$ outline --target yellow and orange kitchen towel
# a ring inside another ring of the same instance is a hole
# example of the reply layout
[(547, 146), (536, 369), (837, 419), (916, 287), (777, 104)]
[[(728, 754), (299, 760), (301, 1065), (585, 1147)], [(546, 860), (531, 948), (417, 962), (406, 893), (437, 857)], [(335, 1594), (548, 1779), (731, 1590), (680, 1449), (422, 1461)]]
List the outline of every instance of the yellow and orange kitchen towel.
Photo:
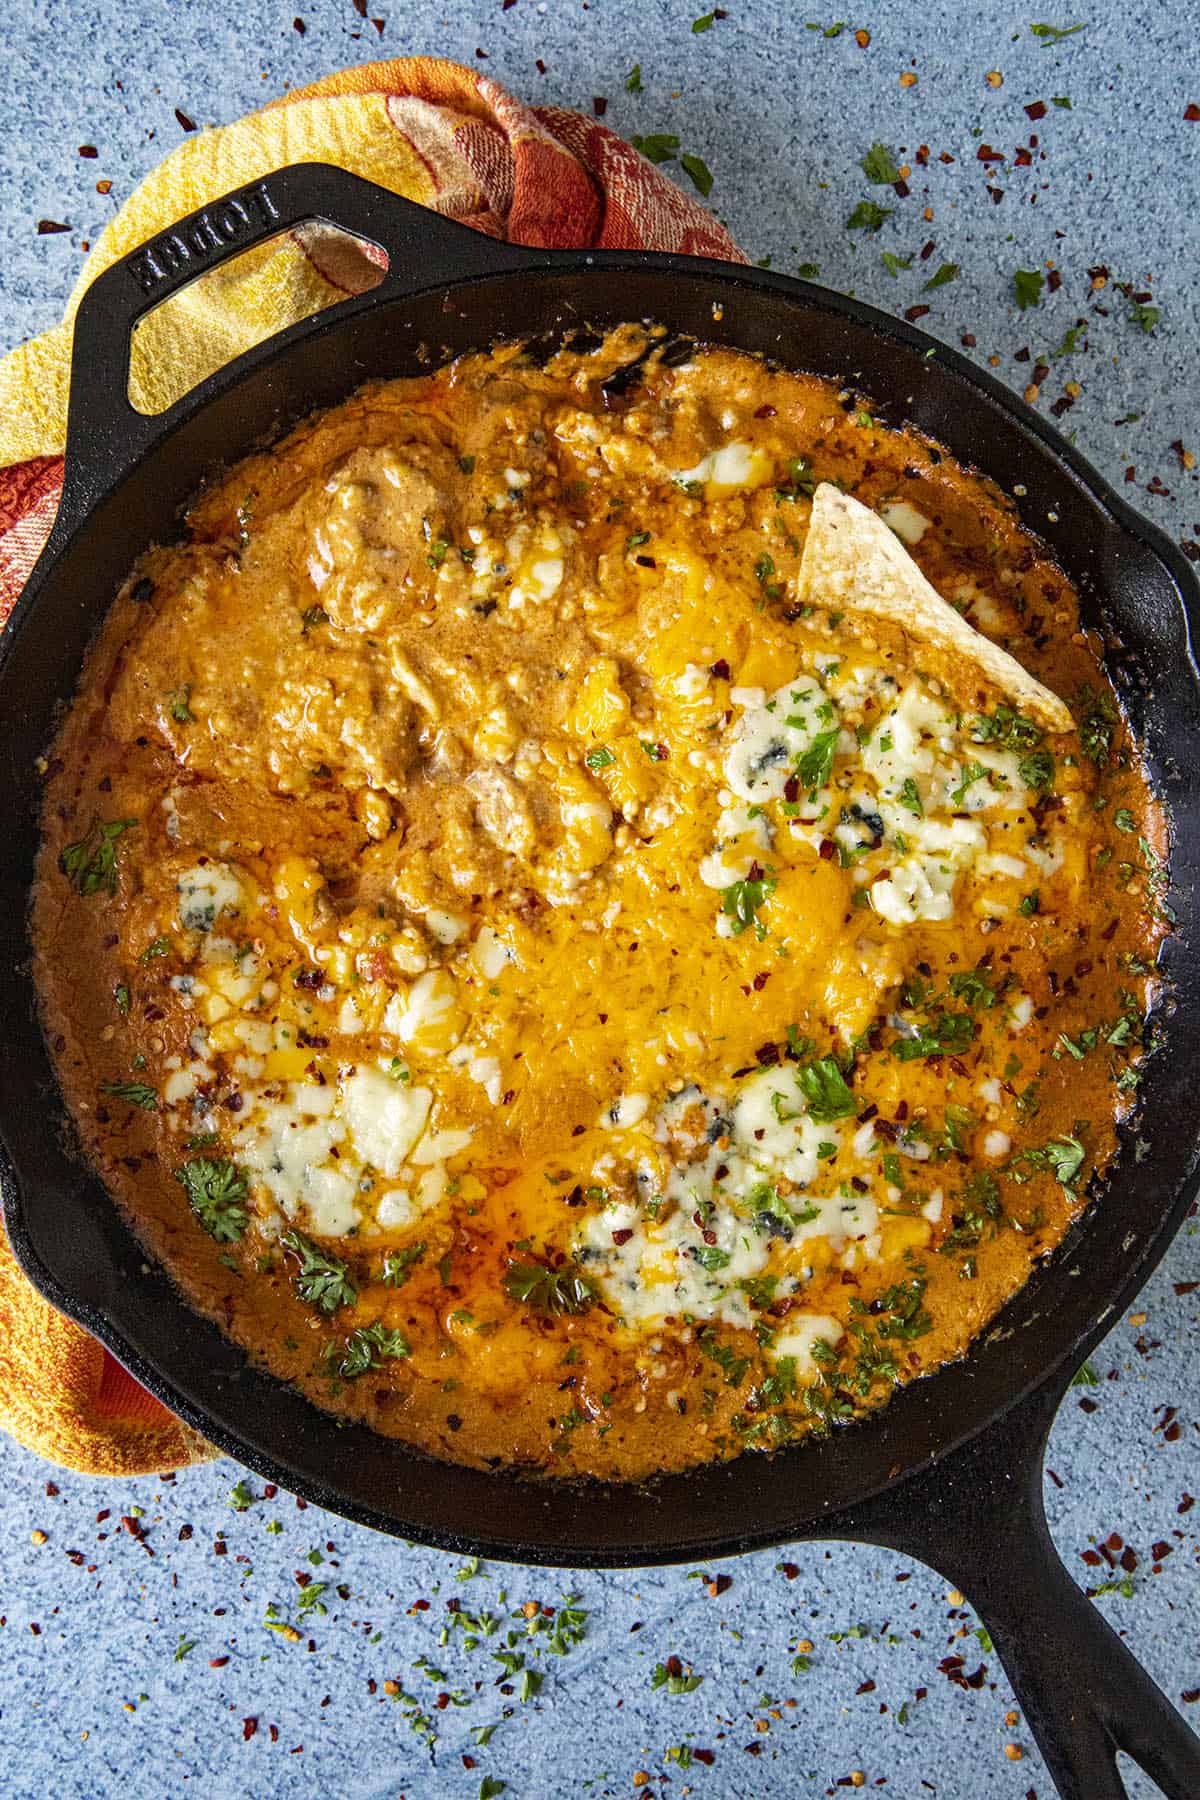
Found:
[[(446, 60), (414, 58), (370, 63), (328, 77), (232, 124), (187, 137), (140, 185), (112, 219), (87, 258), (61, 324), (0, 360), (0, 627), (7, 618), (50, 531), (61, 491), (73, 318), (82, 293), (106, 267), (180, 217), (242, 185), (296, 161), (329, 161), (492, 236), (540, 246), (650, 249), (746, 260), (713, 216), (600, 122), (566, 109), (525, 105), (485, 75)], [(180, 1466), (215, 1454), (205, 1441), (152, 1398), (81, 1328), (57, 1314), (26, 1281), (0, 1233), (0, 1425), (25, 1445), (71, 1468), (98, 1474), (130, 1474)], [(156, 411), (227, 361), (291, 323), (377, 281), (379, 271), (353, 242), (320, 226), (306, 226), (202, 277), (138, 329), (131, 362), (131, 391), (146, 410)]]

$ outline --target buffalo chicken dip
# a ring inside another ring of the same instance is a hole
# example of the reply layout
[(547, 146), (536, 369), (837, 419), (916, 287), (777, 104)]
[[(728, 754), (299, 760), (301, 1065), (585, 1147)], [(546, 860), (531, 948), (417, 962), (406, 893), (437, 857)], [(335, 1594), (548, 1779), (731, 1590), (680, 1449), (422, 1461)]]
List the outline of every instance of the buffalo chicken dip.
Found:
[(1076, 1217), (1136, 1095), (1163, 912), (1163, 829), (1067, 580), (997, 491), (916, 433), (883, 427), (860, 396), (745, 356), (626, 327), (539, 359), (517, 344), (362, 391), (217, 480), (192, 507), (181, 543), (148, 553), (112, 606), (49, 764), (34, 935), (47, 1030), (81, 1144), (135, 1230), (196, 1308), (319, 1405), (453, 1461), (629, 1479), (827, 1431), (961, 1353)]

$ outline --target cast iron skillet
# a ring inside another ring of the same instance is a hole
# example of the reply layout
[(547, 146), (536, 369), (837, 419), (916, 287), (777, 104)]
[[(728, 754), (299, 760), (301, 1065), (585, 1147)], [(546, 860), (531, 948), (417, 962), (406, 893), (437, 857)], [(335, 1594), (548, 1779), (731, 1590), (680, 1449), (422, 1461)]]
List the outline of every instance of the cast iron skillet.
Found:
[[(98, 1336), (153, 1393), (223, 1449), (314, 1502), (380, 1529), (458, 1552), (580, 1567), (695, 1561), (797, 1539), (858, 1539), (918, 1556), (964, 1590), (985, 1621), (1062, 1795), (1072, 1800), (1120, 1800), (1115, 1749), (1129, 1751), (1172, 1800), (1200, 1795), (1200, 1744), (1072, 1580), (1051, 1546), (1042, 1508), (1042, 1457), (1049, 1426), (1073, 1371), (1134, 1298), (1189, 1207), (1200, 1162), (1195, 1076), (1200, 1050), (1200, 963), (1195, 888), (1200, 842), (1200, 767), (1200, 681), (1188, 636), (1199, 598), (1192, 574), (1167, 539), (1135, 515), (1047, 425), (952, 350), (854, 300), (774, 274), (674, 255), (542, 251), (497, 244), (327, 165), (287, 168), (195, 214), (99, 277), (76, 318), (65, 491), (55, 527), (0, 646), (0, 790), (7, 796), (6, 849), (0, 860), (0, 1184), (10, 1240), (27, 1274), (48, 1298)], [(404, 375), (497, 339), (611, 324), (634, 316), (860, 386), (884, 418), (911, 421), (1021, 496), (1023, 518), (1053, 546), (1111, 645), (1110, 666), (1174, 823), (1174, 903), (1180, 926), (1164, 950), (1172, 990), (1137, 1129), (1149, 1151), (1126, 1138), (1103, 1196), (962, 1362), (901, 1391), (880, 1416), (769, 1459), (758, 1454), (637, 1487), (547, 1485), (430, 1462), (362, 1428), (345, 1428), (269, 1376), (191, 1309), (143, 1252), (62, 1129), (63, 1107), (35, 1010), (26, 923), (41, 793), (35, 766), (76, 683), (84, 651), (115, 590), (147, 543), (173, 537), (180, 508), (207, 474), (368, 378)], [(136, 319), (208, 267), (288, 227), (316, 217), (382, 246), (391, 262), (381, 286), (275, 336), (156, 417), (137, 415), (126, 400), (129, 336)]]

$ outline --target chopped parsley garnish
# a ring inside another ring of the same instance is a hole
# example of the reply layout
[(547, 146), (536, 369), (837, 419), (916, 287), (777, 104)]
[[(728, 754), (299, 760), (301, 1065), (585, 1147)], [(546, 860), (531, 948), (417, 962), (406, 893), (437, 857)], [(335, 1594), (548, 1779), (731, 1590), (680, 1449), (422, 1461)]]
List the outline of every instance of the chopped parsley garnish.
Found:
[[(346, 1339), (344, 1354), (337, 1370), (345, 1379), (353, 1379), (381, 1365), (384, 1358), (399, 1359), (411, 1355), (411, 1348), (407, 1340), (399, 1330), (389, 1329), (378, 1321), (371, 1325), (356, 1329)], [(304, 1589), (302, 1594), (312, 1590)]]
[(892, 1053), (900, 1060), (906, 1061), (946, 1054), (952, 1054), (966, 1049), (973, 1040), (975, 1029), (974, 1023), (969, 1013), (954, 1013), (943, 1011), (914, 1035), (899, 1037), (891, 1045)]
[(589, 751), (585, 758), (586, 766), (593, 771), (599, 771), (615, 763), (616, 759), (612, 751), (607, 746), (601, 745)]
[(169, 954), (171, 949), (171, 941), (169, 937), (164, 935), (153, 940), (141, 953), (138, 961), (145, 964), (152, 960)]
[(674, 159), (678, 153), (680, 141), (676, 134), (658, 133), (641, 136), (635, 135), (630, 138), (631, 145), (651, 163), (657, 164)]
[(1090, 1360), (1086, 1360), (1071, 1378), (1070, 1387), (1099, 1385), (1100, 1378), (1094, 1366)]
[(313, 605), (304, 610), (301, 615), (302, 623), (302, 635), (307, 635), (309, 631), (330, 623), (330, 617), (326, 610), (320, 605)]
[(114, 990), (114, 1001), (121, 1016), (125, 1018), (129, 1016), (131, 1001), (130, 991), (127, 985), (119, 984)]
[(717, 1246), (702, 1245), (692, 1250), (693, 1257), (706, 1271), (713, 1272), (719, 1271), (727, 1267), (731, 1260), (731, 1253)]
[(387, 1284), (397, 1288), (403, 1287), (410, 1278), (414, 1266), (424, 1254), (426, 1245), (423, 1241), (402, 1249), (385, 1252), (383, 1259), (381, 1278)]
[(680, 164), (702, 197), (708, 198), (713, 185), (713, 175), (702, 158), (690, 153), (684, 153), (680, 158)]
[(818, 734), (809, 746), (796, 760), (797, 774), (802, 786), (808, 791), (815, 791), (828, 783), (839, 736), (839, 727)]
[(84, 839), (63, 849), (60, 866), (81, 896), (89, 897), (102, 890), (114, 896), (117, 888), (116, 856), (118, 840), (122, 834), (136, 825), (138, 820), (128, 819), (106, 822), (93, 819)]
[(826, 1122), (857, 1114), (857, 1104), (853, 1093), (846, 1082), (839, 1065), (834, 1057), (828, 1056), (814, 1061), (797, 1069), (796, 1080), (805, 1101), (808, 1113), (815, 1121)]
[(750, 1366), (751, 1358), (739, 1356), (732, 1346), (721, 1343), (712, 1329), (708, 1328), (701, 1332), (698, 1341), (702, 1352), (723, 1371), (727, 1386), (735, 1387), (741, 1384)]
[(189, 706), (191, 687), (186, 684), (178, 689), (168, 692), (166, 697), (170, 716), (178, 723), (194, 722), (194, 717)]
[(283, 1234), (280, 1243), (300, 1259), (300, 1270), (293, 1280), (297, 1292), (309, 1305), (326, 1314), (332, 1314), (342, 1306), (353, 1304), (357, 1298), (357, 1289), (349, 1274), (346, 1263), (322, 1251), (307, 1237), (294, 1229)]
[(1082, 709), (1079, 731), (1082, 748), (1099, 769), (1105, 767), (1109, 760), (1119, 717), (1112, 699), (1105, 693), (1096, 694), (1088, 687), (1084, 687), (1078, 697), (1077, 706)]
[(954, 997), (964, 1001), (970, 1009), (994, 1007), (1000, 990), (992, 986), (987, 971), (980, 966), (973, 970), (956, 972), (950, 976), (949, 983), (950, 992)]
[(148, 1112), (156, 1111), (157, 1104), (157, 1094), (155, 1089), (147, 1083), (131, 1082), (107, 1082), (100, 1084), (103, 1092)]
[(1020, 1160), (1036, 1167), (1049, 1168), (1064, 1187), (1070, 1189), (1076, 1182), (1086, 1156), (1085, 1147), (1076, 1136), (1067, 1136), (1060, 1139), (1051, 1139), (1043, 1147), (1022, 1151)]
[(884, 1316), (876, 1321), (876, 1331), (881, 1336), (910, 1341), (932, 1330), (933, 1320), (922, 1304), (926, 1285), (926, 1280), (914, 1276), (909, 1280), (895, 1284), (884, 1291), (872, 1305), (872, 1309), (878, 1308)]
[(643, 87), (640, 64), (635, 64), (630, 71), (624, 82), (625, 91), (629, 93), (643, 92)]
[(1014, 296), (1019, 310), (1024, 311), (1040, 302), (1044, 284), (1044, 277), (1041, 271), (1019, 269), (1014, 272), (1013, 279)]
[(1021, 757), (1018, 766), (1018, 772), (1021, 780), (1029, 788), (1040, 791), (1049, 789), (1054, 781), (1055, 773), (1055, 764), (1053, 756), (1048, 749), (1032, 751)]
[(651, 1686), (655, 1689), (664, 1686), (669, 1694), (676, 1695), (692, 1692), (701, 1685), (704, 1677), (693, 1674), (685, 1674), (677, 1658), (671, 1658), (668, 1664), (661, 1663), (656, 1664), (651, 1678)]
[(429, 548), (426, 559), (429, 566), (434, 569), (440, 568), (444, 562), (449, 546), (448, 541), (439, 539), (431, 542)]
[(854, 230), (860, 229), (876, 232), (881, 228), (887, 217), (891, 216), (894, 209), (881, 207), (873, 201), (863, 200), (858, 203), (846, 221), (847, 229)]
[(960, 783), (950, 796), (955, 807), (960, 808), (964, 805), (967, 793), (974, 784), (987, 776), (989, 772), (986, 766), (975, 760), (962, 767)]
[(861, 160), (860, 165), (868, 181), (877, 184), (892, 184), (900, 179), (899, 171), (896, 165), (891, 152), (886, 145), (880, 142), (874, 142)]
[(924, 817), (923, 803), (915, 779), (909, 776), (903, 781), (898, 798), (901, 805), (918, 817)]
[(976, 716), (972, 725), (972, 738), (979, 743), (993, 743), (1005, 749), (1024, 749), (1036, 747), (1042, 742), (1043, 731), (1036, 723), (1006, 704), (1001, 704), (991, 713), (982, 713)]
[(504, 1276), (503, 1285), (508, 1296), (525, 1304), (532, 1310), (554, 1317), (584, 1312), (597, 1298), (595, 1289), (578, 1271), (570, 1267), (556, 1270), (536, 1262), (510, 1264)]
[(886, 270), (893, 279), (897, 279), (899, 270), (908, 270), (912, 268), (913, 260), (912, 255), (904, 256), (885, 250), (881, 255), (881, 260)]
[(943, 263), (932, 277), (924, 283), (923, 291), (932, 291), (950, 283), (956, 278), (960, 271), (959, 265), (952, 263)]
[(1161, 314), (1160, 309), (1151, 305), (1135, 301), (1131, 303), (1128, 316), (1129, 322), (1138, 325), (1144, 333), (1149, 333), (1156, 327), (1160, 320)]
[(175, 1170), (175, 1178), (183, 1185), (190, 1205), (203, 1229), (218, 1242), (233, 1242), (241, 1237), (249, 1220), (245, 1203), (247, 1191), (246, 1178), (232, 1161), (197, 1158), (185, 1163)]
[(777, 498), (793, 500), (799, 495), (812, 496), (815, 491), (816, 479), (811, 463), (804, 457), (798, 456), (789, 459), (787, 466), (788, 478), (787, 484), (776, 489)]
[(1085, 22), (1062, 27), (1047, 23), (1041, 22), (1031, 24), (1029, 28), (1032, 35), (1042, 41), (1042, 48), (1057, 44), (1067, 38), (1088, 28)]
[(732, 936), (740, 936), (752, 923), (760, 940), (766, 936), (766, 928), (756, 917), (759, 908), (763, 906), (776, 887), (775, 879), (765, 876), (760, 878), (739, 880), (721, 892), (722, 913), (733, 920)]
[(782, 585), (772, 579), (776, 572), (776, 566), (773, 558), (764, 552), (757, 560), (754, 566), (754, 575), (769, 598), (777, 599), (782, 595), (783, 589)]
[(1136, 829), (1136, 823), (1133, 813), (1127, 808), (1118, 808), (1114, 815), (1113, 822), (1115, 827), (1122, 832), (1131, 833)]
[(627, 535), (626, 541), (626, 550), (630, 551), (649, 542), (652, 534), (648, 531), (642, 531)]
[(1018, 905), (1018, 913), (1023, 916), (1030, 917), (1037, 915), (1040, 907), (1040, 891), (1036, 889), (1023, 896)]

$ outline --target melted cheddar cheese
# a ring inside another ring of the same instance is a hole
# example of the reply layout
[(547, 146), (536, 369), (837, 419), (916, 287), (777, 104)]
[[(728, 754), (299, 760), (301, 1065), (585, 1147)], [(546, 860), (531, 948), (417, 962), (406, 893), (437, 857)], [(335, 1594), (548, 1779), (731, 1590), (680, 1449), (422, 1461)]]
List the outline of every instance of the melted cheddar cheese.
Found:
[[(260, 1359), (325, 1405), (459, 1460), (631, 1477), (824, 1429), (961, 1351), (1067, 1226), (1133, 1098), (1161, 911), (1160, 826), (1065, 582), (992, 490), (915, 435), (885, 430), (828, 384), (718, 350), (661, 358), (652, 335), (627, 327), (537, 367), (515, 346), (360, 393), (222, 479), (192, 509), (184, 542), (148, 555), (114, 605), (51, 763), (35, 918), (40, 986), (70, 1109), (112, 1192), (188, 1295)], [(945, 597), (1075, 704), (1082, 732), (1049, 737), (986, 681), (892, 626), (794, 601), (814, 479), (834, 480), (878, 511)]]

